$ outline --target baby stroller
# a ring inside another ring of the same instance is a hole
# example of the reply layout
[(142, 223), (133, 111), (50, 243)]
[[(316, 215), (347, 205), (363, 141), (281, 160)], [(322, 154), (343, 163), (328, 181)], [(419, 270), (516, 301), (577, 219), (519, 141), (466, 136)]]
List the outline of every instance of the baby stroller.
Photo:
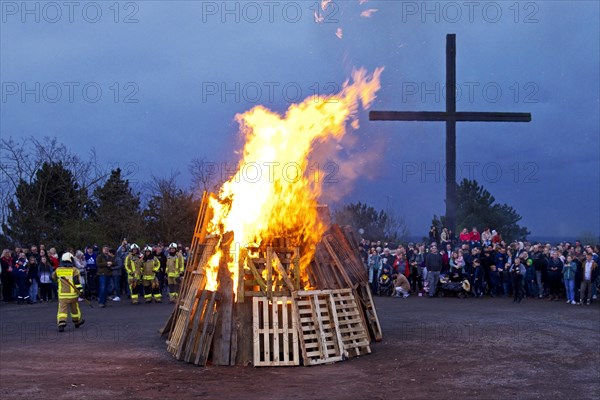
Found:
[(384, 269), (379, 279), (378, 292), (376, 293), (380, 296), (390, 296), (394, 293), (394, 288), (393, 281), (388, 269)]
[(445, 278), (440, 278), (438, 289), (440, 296), (456, 296), (459, 298), (466, 298), (471, 289), (469, 281), (466, 279), (460, 282), (453, 282)]

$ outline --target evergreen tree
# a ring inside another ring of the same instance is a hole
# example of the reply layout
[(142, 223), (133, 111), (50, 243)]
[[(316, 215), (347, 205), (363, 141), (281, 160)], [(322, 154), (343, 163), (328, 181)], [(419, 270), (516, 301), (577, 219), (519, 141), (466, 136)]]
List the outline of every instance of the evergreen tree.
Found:
[[(87, 193), (79, 187), (72, 174), (61, 162), (44, 162), (37, 171), (33, 180), (29, 183), (23, 180), (20, 181), (16, 189), (14, 199), (9, 202), (8, 206), (9, 214), (3, 227), (3, 231), (15, 242), (21, 245), (43, 243), (47, 246), (56, 246), (62, 248), (75, 244), (78, 235), (75, 233), (80, 223), (85, 217), (85, 207), (88, 202)], [(68, 226), (72, 229), (64, 229)]]
[(334, 213), (334, 222), (341, 225), (351, 225), (356, 231), (363, 230), (362, 236), (369, 240), (383, 240), (396, 243), (406, 240), (408, 235), (408, 230), (403, 219), (396, 216), (392, 210), (377, 210), (373, 207), (363, 203), (359, 202), (346, 205)]
[(140, 236), (142, 225), (142, 218), (140, 210), (140, 199), (138, 194), (134, 194), (129, 184), (128, 180), (123, 179), (121, 173), (121, 169), (119, 168), (111, 171), (110, 176), (102, 186), (98, 186), (94, 191), (94, 196), (95, 202), (92, 210), (93, 232), (91, 235), (96, 243), (119, 243), (124, 238), (136, 238)]
[[(457, 203), (456, 218), (457, 230), (455, 233), (457, 237), (459, 233), (463, 228), (467, 228), (469, 232), (474, 225), (481, 231), (486, 227), (496, 230), (502, 237), (505, 241), (520, 240), (525, 240), (529, 232), (526, 227), (523, 227), (517, 224), (522, 218), (515, 209), (507, 204), (496, 204), (494, 196), (475, 181), (464, 179), (457, 187)], [(433, 223), (441, 232), (441, 227), (445, 226), (445, 217), (439, 218), (435, 215), (433, 219)]]

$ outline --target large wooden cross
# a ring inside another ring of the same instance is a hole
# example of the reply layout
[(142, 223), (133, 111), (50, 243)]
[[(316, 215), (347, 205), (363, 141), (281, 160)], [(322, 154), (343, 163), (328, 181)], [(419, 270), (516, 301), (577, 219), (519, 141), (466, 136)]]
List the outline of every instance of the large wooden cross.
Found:
[(368, 118), (373, 121), (446, 121), (446, 219), (445, 226), (455, 231), (456, 205), (456, 122), (531, 122), (531, 113), (476, 112), (456, 112), (456, 34), (447, 34), (446, 42), (446, 112), (411, 112), (389, 111), (371, 111)]

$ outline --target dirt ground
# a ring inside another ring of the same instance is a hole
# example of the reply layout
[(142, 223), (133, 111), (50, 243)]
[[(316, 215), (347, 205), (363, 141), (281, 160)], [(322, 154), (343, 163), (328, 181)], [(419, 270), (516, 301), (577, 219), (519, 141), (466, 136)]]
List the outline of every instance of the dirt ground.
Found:
[(134, 307), (127, 303), (113, 303), (105, 309), (81, 307), (87, 323), (78, 331), (70, 324), (66, 332), (59, 334), (55, 327), (56, 303), (17, 306), (12, 304), (0, 304), (0, 399), (32, 399), (40, 396), (57, 399), (163, 399), (167, 398), (252, 399), (450, 399), (467, 398), (484, 399), (505, 398), (528, 399), (600, 399), (600, 305), (574, 306), (542, 300), (526, 300), (517, 306), (509, 299), (410, 298), (377, 298), (376, 302), (384, 334), (384, 341), (372, 345), (372, 354), (331, 365), (312, 367), (263, 368), (243, 367), (198, 367), (175, 360), (166, 350), (165, 342), (157, 333), (172, 309), (169, 304), (151, 304)]

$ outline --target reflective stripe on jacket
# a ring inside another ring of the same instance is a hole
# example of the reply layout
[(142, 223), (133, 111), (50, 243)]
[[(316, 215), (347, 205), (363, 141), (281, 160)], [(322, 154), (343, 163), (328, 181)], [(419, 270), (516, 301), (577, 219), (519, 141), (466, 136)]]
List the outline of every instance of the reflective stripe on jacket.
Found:
[[(80, 277), (80, 272), (76, 267), (72, 266), (61, 266), (53, 272), (52, 278), (58, 282), (58, 295), (59, 299), (71, 299), (78, 298), (79, 294), (79, 290), (81, 290)], [(70, 285), (64, 281), (65, 279), (74, 285), (78, 290), (76, 290)]]
[(141, 274), (142, 265), (142, 261), (140, 258), (139, 254), (133, 254), (129, 253), (125, 259), (125, 269), (129, 275), (135, 278), (140, 278)]
[(143, 260), (142, 265), (143, 280), (153, 280), (155, 277), (155, 273), (159, 271), (161, 265), (159, 260), (155, 256), (151, 259)]
[(167, 255), (166, 267), (167, 277), (179, 277), (180, 274), (184, 272), (184, 262), (182, 254), (178, 253), (174, 255)]

